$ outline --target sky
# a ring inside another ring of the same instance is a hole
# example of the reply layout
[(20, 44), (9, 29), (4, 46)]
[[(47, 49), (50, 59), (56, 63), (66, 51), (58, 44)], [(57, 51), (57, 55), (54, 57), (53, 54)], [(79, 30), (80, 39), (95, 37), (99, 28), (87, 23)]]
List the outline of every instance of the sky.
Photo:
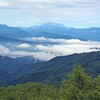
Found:
[(24, 27), (33, 26), (37, 24), (41, 24), (49, 22), (58, 23), (64, 24), (65, 25), (69, 27), (83, 28), (86, 27), (100, 27), (100, 0), (0, 0), (0, 23), (2, 24), (6, 24), (12, 26), (20, 26)]

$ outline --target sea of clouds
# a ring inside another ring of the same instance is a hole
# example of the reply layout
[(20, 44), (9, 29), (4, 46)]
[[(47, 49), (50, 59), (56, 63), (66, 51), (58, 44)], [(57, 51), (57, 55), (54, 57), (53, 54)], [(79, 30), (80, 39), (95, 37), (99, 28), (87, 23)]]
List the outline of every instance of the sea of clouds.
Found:
[(28, 43), (15, 43), (17, 44), (12, 43), (0, 44), (0, 55), (5, 56), (13, 57), (14, 59), (14, 57), (31, 56), (38, 60), (41, 60), (46, 61), (58, 56), (63, 56), (72, 54), (77, 53), (89, 52), (96, 51), (100, 51), (100, 41), (84, 41), (76, 39), (68, 39), (70, 40), (64, 39), (59, 39), (47, 38), (41, 37), (35, 38), (37, 37), (34, 37), (30, 38), (24, 39), (30, 42)]

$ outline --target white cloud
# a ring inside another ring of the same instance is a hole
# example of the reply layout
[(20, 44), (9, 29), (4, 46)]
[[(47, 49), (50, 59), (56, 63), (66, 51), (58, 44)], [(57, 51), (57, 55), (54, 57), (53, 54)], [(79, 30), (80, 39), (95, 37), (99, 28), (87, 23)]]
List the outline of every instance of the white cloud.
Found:
[[(63, 44), (65, 45), (57, 45), (49, 46), (37, 45), (36, 47), (37, 51), (47, 52), (48, 54), (48, 52), (52, 54), (54, 54), (58, 56), (69, 55), (69, 54), (78, 53), (87, 52), (94, 51), (96, 50), (89, 49), (95, 47), (95, 46), (90, 45), (92, 46), (86, 45), (81, 45), (83, 44), (80, 45), (76, 44), (70, 45), (72, 44), (65, 44), (67, 45)], [(100, 46), (99, 45), (99, 47), (100, 47)]]
[(33, 38), (28, 38), (25, 40), (34, 41), (46, 41), (47, 39), (43, 37), (31, 37)]
[(10, 49), (4, 46), (0, 45), (0, 55), (8, 55), (10, 51)]
[(0, 0), (0, 7), (5, 7), (10, 5), (10, 2), (4, 0)]
[(30, 44), (24, 43), (22, 44), (17, 45), (18, 48), (25, 48), (23, 49), (27, 48), (30, 48), (32, 46)]
[[(33, 43), (35, 42), (33, 41), (38, 42), (39, 42), (39, 44), (35, 44), (35, 45), (33, 44), (29, 45), (31, 44), (24, 43), (19, 45), (17, 43), (16, 45), (10, 44), (6, 44), (6, 46), (0, 45), (0, 55), (12, 57), (17, 57), (28, 56), (32, 56), (36, 59), (43, 60), (49, 60), (57, 56), (63, 56), (72, 54), (77, 53), (89, 52), (94, 51), (99, 51), (100, 49), (100, 42), (88, 41), (83, 41), (75, 39), (65, 40), (67, 39), (58, 39), (46, 38), (42, 37), (38, 38), (34, 37), (36, 38), (32, 38)], [(44, 43), (44, 44), (40, 42), (38, 41), (44, 41)], [(48, 42), (48, 46), (46, 43), (45, 45), (45, 41)], [(28, 49), (32, 48), (31, 49), (31, 50)], [(17, 49), (20, 48), (22, 49)], [(53, 45), (52, 43), (53, 41)], [(18, 48), (15, 48), (16, 47)]]
[(42, 42), (40, 41), (47, 42), (51, 42), (61, 44), (81, 44), (94, 43), (96, 44), (100, 42), (90, 41), (83, 41), (76, 39), (67, 39), (69, 40), (65, 39), (55, 39), (51, 38), (39, 37), (33, 37), (31, 38), (24, 39), (26, 40), (34, 42), (35, 41)]
[(13, 54), (12, 52), (10, 56), (13, 57), (18, 57), (27, 56), (31, 56), (35, 58), (37, 60), (41, 60), (45, 61), (55, 57), (57, 56), (54, 54), (52, 54), (48, 52), (49, 53), (42, 51), (44, 52), (34, 52), (20, 51), (14, 51)]

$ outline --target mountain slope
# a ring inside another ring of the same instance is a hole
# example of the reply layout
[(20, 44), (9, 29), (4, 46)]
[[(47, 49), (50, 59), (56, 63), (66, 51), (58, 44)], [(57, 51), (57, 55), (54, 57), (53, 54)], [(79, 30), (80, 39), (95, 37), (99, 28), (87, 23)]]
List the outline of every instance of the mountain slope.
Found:
[(100, 69), (99, 65), (100, 63), (100, 52), (93, 52), (89, 53), (75, 54), (67, 56), (57, 57), (49, 61), (45, 62), (37, 63), (32, 65), (28, 65), (29, 68), (30, 66), (30, 72), (34, 72), (48, 70), (59, 68), (62, 68), (62, 70), (64, 66), (68, 69), (73, 68), (71, 67), (75, 64), (80, 64), (85, 67), (88, 72), (89, 70), (89, 73), (95, 76), (95, 75), (99, 74), (100, 70), (96, 70), (96, 69)]
[(18, 67), (19, 69), (22, 64), (14, 59), (13, 58), (0, 56), (0, 69), (4, 70), (12, 74), (16, 74), (18, 70)]
[(76, 54), (75, 54), (67, 56), (59, 57), (57, 57), (49, 61), (45, 62), (38, 63), (34, 64), (30, 64), (29, 66), (29, 64), (24, 66), (24, 69), (21, 69), (19, 70), (24, 72), (22, 73), (27, 73), (29, 74), (25, 74), (21, 76), (15, 80), (13, 80), (7, 83), (4, 84), (6, 85), (11, 84), (15, 85), (19, 83), (34, 82), (41, 82), (50, 83), (56, 80), (59, 80), (65, 77), (65, 75), (69, 73), (72, 69), (74, 65), (80, 64), (85, 68), (87, 73), (93, 76), (95, 76), (99, 74), (100, 72), (100, 52), (94, 52), (90, 53)]
[[(4, 70), (12, 74), (13, 75), (19, 75), (20, 73), (20, 69), (24, 69), (24, 65), (27, 64), (35, 63), (36, 62), (33, 57), (24, 57), (12, 58), (8, 57), (0, 56), (0, 69)], [(22, 73), (21, 72), (21, 74), (22, 74)]]
[(0, 69), (0, 82), (8, 81), (9, 80), (13, 79), (13, 78), (9, 73), (5, 71)]

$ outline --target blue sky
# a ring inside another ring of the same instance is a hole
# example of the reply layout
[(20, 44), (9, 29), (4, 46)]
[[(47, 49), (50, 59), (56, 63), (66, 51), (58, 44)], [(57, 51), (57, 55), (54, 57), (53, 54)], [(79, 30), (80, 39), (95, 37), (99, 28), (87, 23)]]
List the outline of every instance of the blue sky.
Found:
[(88, 27), (100, 27), (100, 0), (0, 0), (0, 23), (2, 24), (6, 24), (12, 26), (32, 26), (36, 24), (40, 24), (48, 22), (61, 23), (69, 27), (75, 27), (79, 28)]

